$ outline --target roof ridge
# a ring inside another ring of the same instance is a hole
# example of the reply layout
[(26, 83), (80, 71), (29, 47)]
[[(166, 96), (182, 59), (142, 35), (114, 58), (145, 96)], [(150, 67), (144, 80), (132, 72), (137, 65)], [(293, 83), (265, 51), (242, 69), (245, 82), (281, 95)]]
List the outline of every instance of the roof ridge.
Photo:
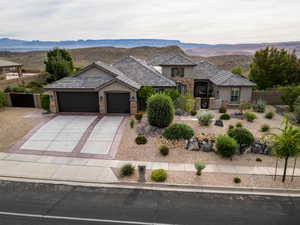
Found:
[(144, 60), (145, 64), (144, 64), (140, 61), (134, 57), (132, 56), (127, 56), (133, 59), (138, 63), (153, 73), (158, 76), (167, 81), (171, 83), (175, 81), (173, 81), (167, 78), (161, 74), (156, 70), (152, 70), (152, 69), (148, 67), (150, 67)]
[(165, 62), (170, 60), (174, 58), (179, 56), (183, 58), (193, 64), (196, 64), (192, 59), (188, 58), (188, 57), (181, 54), (176, 54), (174, 55), (169, 57), (159, 64), (162, 65), (164, 64), (162, 63), (166, 63)]

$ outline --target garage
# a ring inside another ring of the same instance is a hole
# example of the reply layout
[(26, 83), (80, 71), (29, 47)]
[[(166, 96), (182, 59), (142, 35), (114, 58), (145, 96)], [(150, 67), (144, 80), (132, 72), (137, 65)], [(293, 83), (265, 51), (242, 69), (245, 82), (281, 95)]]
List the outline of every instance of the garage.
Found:
[(59, 112), (99, 112), (99, 103), (98, 92), (57, 92), (57, 99), (59, 108)]
[(107, 101), (107, 112), (110, 113), (130, 113), (130, 97), (129, 93), (106, 93)]

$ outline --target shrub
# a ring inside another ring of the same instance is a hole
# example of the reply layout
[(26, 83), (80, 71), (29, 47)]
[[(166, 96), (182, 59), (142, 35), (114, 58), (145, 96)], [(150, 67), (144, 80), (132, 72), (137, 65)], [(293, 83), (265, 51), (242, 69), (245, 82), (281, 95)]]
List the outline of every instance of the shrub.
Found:
[(26, 92), (26, 88), (23, 86), (18, 86), (16, 87), (12, 87), (11, 90), (12, 92), (16, 92), (20, 93), (24, 92), (25, 93)]
[(219, 113), (222, 113), (223, 114), (227, 112), (227, 108), (225, 106), (221, 106), (219, 109)]
[(176, 100), (174, 103), (175, 107), (178, 108), (182, 109), (184, 111), (189, 113), (193, 110), (195, 102), (195, 99), (190, 95), (183, 95), (185, 96), (180, 95)]
[(5, 105), (5, 95), (1, 90), (0, 92), (0, 108), (4, 107)]
[(269, 125), (267, 124), (263, 124), (261, 127), (261, 132), (268, 132), (270, 129)]
[(262, 159), (260, 158), (256, 158), (257, 163), (258, 162), (262, 162)]
[(234, 155), (236, 151), (238, 146), (236, 141), (232, 138), (226, 135), (222, 136), (219, 136), (216, 141), (216, 144), (217, 152), (224, 157), (232, 157), (232, 155)]
[(185, 124), (181, 123), (176, 123), (167, 128), (165, 130), (163, 133), (163, 137), (167, 139), (172, 140), (186, 139), (186, 140), (191, 138), (194, 136), (194, 132), (192, 128), (189, 126)]
[(235, 177), (233, 180), (235, 184), (236, 182), (236, 184), (241, 183), (241, 179), (239, 177)]
[(120, 175), (123, 176), (130, 176), (132, 175), (134, 171), (134, 167), (130, 164), (126, 164), (122, 166), (120, 170)]
[(41, 104), (42, 108), (48, 112), (50, 111), (50, 96), (48, 95), (41, 95)]
[(167, 178), (167, 172), (163, 169), (156, 169), (152, 171), (151, 176), (151, 180), (158, 182), (162, 182), (166, 180)]
[(258, 100), (257, 102), (252, 105), (252, 107), (255, 112), (264, 113), (266, 109), (266, 105), (265, 101), (261, 100)]
[(192, 110), (191, 113), (192, 116), (194, 116), (198, 113), (194, 110)]
[(300, 123), (300, 96), (299, 96), (295, 103), (294, 110), (294, 115), (297, 122)]
[(140, 122), (143, 116), (143, 113), (139, 112), (140, 113), (137, 113), (134, 115), (136, 120), (139, 122)]
[(163, 93), (171, 98), (174, 103), (180, 95), (179, 91), (177, 89), (173, 89), (169, 88), (167, 90), (166, 88), (163, 92)]
[(252, 111), (247, 111), (247, 113), (246, 111), (244, 115), (245, 117), (248, 122), (252, 122), (257, 118), (255, 114), (256, 113), (250, 112)]
[(137, 136), (135, 140), (136, 144), (141, 145), (148, 143), (147, 142), (147, 138), (144, 136)]
[(167, 156), (169, 153), (169, 148), (167, 146), (163, 145), (162, 145), (159, 150), (161, 155), (163, 156)]
[(145, 86), (143, 87), (137, 91), (137, 97), (140, 104), (142, 110), (145, 110), (146, 108), (146, 104), (148, 99), (151, 95), (155, 94), (155, 91), (153, 87), (149, 86)]
[(239, 123), (236, 123), (236, 127), (239, 128), (243, 127), (243, 124), (241, 122), (237, 122)]
[(215, 116), (213, 112), (209, 111), (201, 110), (199, 110), (197, 114), (197, 117), (200, 125), (207, 126), (209, 126), (212, 122), (212, 120), (214, 117)]
[(274, 116), (274, 112), (268, 112), (265, 114), (265, 118), (270, 119), (272, 119)]
[(134, 128), (135, 120), (132, 118), (130, 121), (130, 128)]
[(240, 150), (244, 150), (243, 149), (248, 147), (253, 144), (253, 143), (255, 140), (254, 136), (252, 134), (248, 129), (244, 128), (233, 128), (235, 129), (228, 130), (228, 136), (234, 138), (239, 145), (240, 146)]
[(174, 116), (174, 107), (172, 101), (170, 97), (160, 93), (153, 95), (148, 99), (147, 111), (148, 113), (148, 121), (150, 125), (162, 128), (169, 126), (173, 120)]
[(229, 114), (224, 113), (224, 115), (223, 113), (220, 117), (221, 120), (229, 120), (231, 118)]
[(197, 163), (196, 161), (194, 165), (195, 167), (196, 171), (197, 169), (197, 175), (200, 176), (202, 171), (205, 167), (205, 164), (203, 162), (199, 161), (197, 161)]
[(229, 130), (234, 128), (234, 126), (233, 125), (229, 125), (228, 130), (229, 128)]
[(294, 111), (294, 105), (297, 99), (300, 95), (300, 85), (296, 86), (292, 85), (293, 86), (287, 86), (279, 88), (282, 92), (282, 99), (285, 104), (288, 105), (290, 113)]

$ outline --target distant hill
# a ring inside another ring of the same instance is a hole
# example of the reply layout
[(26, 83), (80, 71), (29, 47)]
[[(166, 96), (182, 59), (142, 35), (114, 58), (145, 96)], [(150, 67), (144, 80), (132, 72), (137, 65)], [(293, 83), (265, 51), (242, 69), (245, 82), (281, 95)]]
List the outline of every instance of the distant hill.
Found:
[[(211, 57), (191, 56), (186, 54), (182, 49), (177, 46), (169, 46), (167, 47), (145, 47), (125, 48), (103, 47), (87, 48), (71, 49), (69, 50), (75, 62), (75, 66), (83, 66), (87, 65), (92, 62), (99, 60), (103, 61), (107, 63), (112, 63), (120, 59), (125, 56), (130, 55), (142, 59), (147, 60), (152, 58), (157, 55), (164, 54), (181, 54), (190, 57), (194, 60), (207, 60), (215, 64), (221, 68), (226, 70), (230, 70), (234, 66), (239, 65), (243, 67), (245, 71), (246, 71), (251, 60), (251, 56), (221, 56)], [(43, 63), (46, 58), (46, 51), (15, 52), (0, 52), (0, 58), (16, 62), (23, 64), (25, 69), (30, 70), (44, 70), (44, 63)]]

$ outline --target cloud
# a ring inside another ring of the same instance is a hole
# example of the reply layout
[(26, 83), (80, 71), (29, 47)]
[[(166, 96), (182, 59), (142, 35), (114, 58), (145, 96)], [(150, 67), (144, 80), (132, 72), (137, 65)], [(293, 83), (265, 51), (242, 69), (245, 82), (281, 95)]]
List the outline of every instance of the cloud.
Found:
[(187, 1), (177, 0), (101, 0), (31, 0), (13, 1), (8, 4), (6, 0), (0, 0), (0, 4), (6, 7), (0, 14), (0, 34), (13, 34), (14, 38), (30, 40), (34, 39), (47, 40), (125, 38), (154, 38), (177, 39), (187, 42), (212, 43), (257, 42), (299, 40), (300, 34), (300, 18), (298, 14), (300, 7), (300, 2), (296, 0), (217, 0), (204, 1), (198, 0), (191, 0)]

